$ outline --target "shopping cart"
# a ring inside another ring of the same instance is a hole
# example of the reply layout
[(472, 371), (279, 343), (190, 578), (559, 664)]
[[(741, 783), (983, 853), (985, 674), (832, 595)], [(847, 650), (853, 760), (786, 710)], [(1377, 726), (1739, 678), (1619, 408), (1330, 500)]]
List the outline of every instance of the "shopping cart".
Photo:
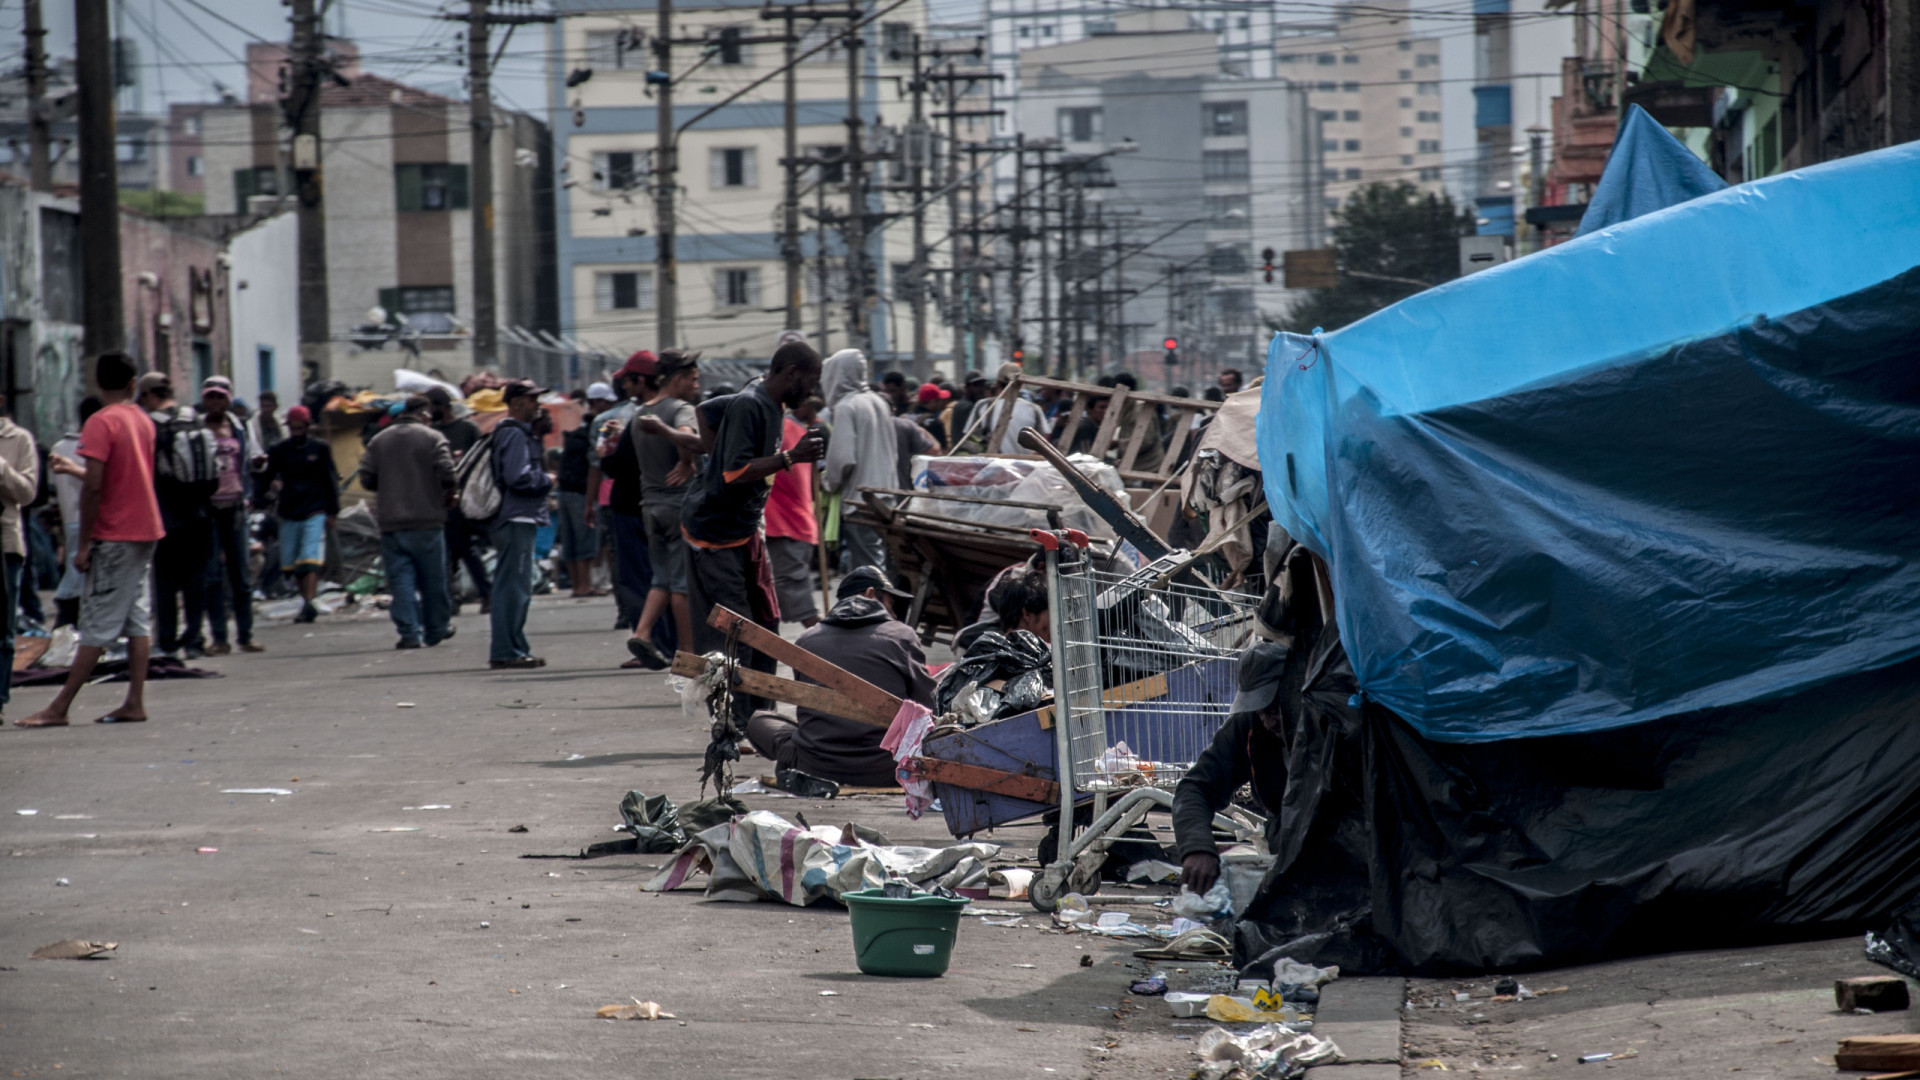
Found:
[[(1054, 684), (1053, 720), (1060, 801), (1059, 855), (1034, 882), (1028, 896), (1037, 910), (1052, 911), (1060, 894), (1097, 891), (1101, 867), (1112, 844), (1144, 821), (1150, 811), (1171, 809), (1174, 788), (1228, 719), (1237, 688), (1237, 656), (1253, 641), (1258, 596), (1213, 587), (1195, 569), (1196, 556), (1177, 550), (1128, 573), (1101, 568), (1089, 554), (1087, 537), (1075, 531), (1034, 530), (1030, 536), (1043, 547), (1048, 577)], [(1249, 841), (1260, 835), (1262, 821), (1237, 810), (1215, 815), (1215, 826)], [(1092, 801), (1093, 824), (1074, 834), (1074, 806), (1089, 795)]]

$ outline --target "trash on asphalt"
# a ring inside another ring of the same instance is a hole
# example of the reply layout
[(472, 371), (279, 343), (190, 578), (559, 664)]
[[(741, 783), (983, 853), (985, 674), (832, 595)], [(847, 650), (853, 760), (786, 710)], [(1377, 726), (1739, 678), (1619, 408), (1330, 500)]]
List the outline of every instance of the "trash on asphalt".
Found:
[(222, 789), (221, 793), (232, 794), (261, 794), (273, 796), (290, 795), (294, 793), (291, 789), (261, 787), (263, 788), (250, 788)]
[(96, 942), (79, 939), (67, 939), (39, 947), (31, 954), (31, 958), (45, 960), (70, 959), (78, 960), (96, 958), (117, 948), (117, 942)]
[(70, 886), (69, 878), (61, 877), (56, 879), (54, 884), (58, 887), (65, 887)]
[(1210, 995), (1204, 1012), (1207, 1018), (1224, 1023), (1298, 1022), (1303, 1016), (1296, 1007), (1271, 998), (1269, 991), (1261, 991), (1267, 998), (1258, 1004), (1251, 998), (1220, 994)]
[(1516, 980), (1510, 977), (1502, 977), (1494, 984), (1494, 995), (1499, 996), (1514, 996), (1518, 994), (1519, 985)]
[(1210, 923), (1233, 916), (1233, 905), (1231, 893), (1224, 881), (1218, 881), (1203, 895), (1197, 895), (1183, 885), (1179, 894), (1173, 899), (1172, 908), (1174, 914), (1204, 923)]
[(1165, 883), (1178, 879), (1182, 871), (1178, 865), (1155, 859), (1145, 859), (1134, 863), (1127, 869), (1126, 882), (1138, 882)]
[(1142, 959), (1162, 961), (1227, 961), (1231, 956), (1232, 946), (1219, 934), (1203, 929), (1193, 929), (1177, 934), (1164, 944), (1135, 951), (1134, 956)]
[(1891, 924), (1881, 933), (1867, 932), (1865, 939), (1865, 951), (1868, 959), (1899, 972), (1907, 977), (1920, 980), (1920, 895), (1896, 914)]
[(629, 1004), (616, 1004), (603, 1006), (596, 1010), (596, 1018), (615, 1020), (651, 1020), (675, 1018), (673, 1014), (663, 1011), (659, 1004), (634, 998)]
[(1907, 1009), (1911, 1003), (1906, 980), (1898, 976), (1861, 976), (1837, 979), (1834, 988), (1837, 1009), (1847, 1012), (1863, 1009), (1873, 1012), (1897, 1011)]
[(988, 876), (989, 894), (990, 898), (1014, 900), (1027, 898), (1034, 871), (1020, 868), (1002, 868), (990, 871)]
[(1094, 963), (1093, 957), (1089, 954), (1082, 954), (1079, 958), (1079, 966), (1084, 967), (1092, 967)]
[(196, 847), (196, 853), (201, 854), (214, 854), (219, 852), (218, 847), (206, 846)]
[(887, 845), (869, 839), (878, 834), (852, 826), (799, 828), (778, 815), (762, 809), (705, 829), (692, 837), (659, 874), (642, 886), (642, 891), (663, 892), (678, 888), (699, 872), (708, 875), (707, 899), (738, 901), (779, 900), (801, 907), (822, 899), (840, 900), (846, 893), (884, 886), (889, 879), (901, 879), (923, 888), (985, 888), (987, 877), (986, 861), (999, 854), (1000, 845), (972, 842), (937, 848)]
[(1212, 995), (1205, 993), (1199, 993), (1175, 991), (1167, 991), (1163, 999), (1169, 1007), (1172, 1016), (1176, 1018), (1190, 1018), (1204, 1016), (1207, 1004)]
[(1164, 973), (1157, 972), (1149, 977), (1132, 982), (1129, 989), (1130, 993), (1142, 996), (1160, 996), (1167, 993), (1167, 979)]
[(426, 811), (451, 809), (450, 804), (426, 804), (414, 806), (404, 806), (403, 811)]
[(511, 827), (506, 831), (510, 833), (526, 833), (529, 831), (528, 826), (522, 824)]
[(37, 809), (21, 809), (16, 810), (16, 814), (23, 816), (30, 816), (37, 815), (40, 811)]
[(1583, 1055), (1577, 1059), (1580, 1064), (1595, 1063), (1638, 1057), (1637, 1051), (1630, 1050), (1622, 1052), (1608, 1052)]
[(1237, 1074), (1251, 1077), (1290, 1074), (1296, 1070), (1337, 1062), (1341, 1055), (1338, 1046), (1330, 1040), (1308, 1033), (1294, 1032), (1278, 1024), (1268, 1024), (1244, 1034), (1235, 1034), (1217, 1026), (1199, 1036), (1194, 1052), (1202, 1064), (1196, 1075), (1205, 1080), (1223, 1080)]
[(641, 853), (662, 854), (674, 851), (686, 843), (687, 837), (679, 822), (678, 806), (665, 795), (648, 796), (638, 790), (630, 790), (620, 803), (619, 811), (623, 820), (614, 829), (630, 833), (634, 840), (633, 849)]

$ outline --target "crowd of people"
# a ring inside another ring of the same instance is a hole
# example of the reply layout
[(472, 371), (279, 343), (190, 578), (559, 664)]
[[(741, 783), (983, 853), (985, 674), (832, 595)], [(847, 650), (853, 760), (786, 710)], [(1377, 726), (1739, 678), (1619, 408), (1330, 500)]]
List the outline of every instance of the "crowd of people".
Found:
[[(15, 722), (27, 726), (63, 725), (74, 696), (104, 657), (126, 657), (127, 700), (100, 722), (144, 721), (144, 681), (150, 657), (182, 661), (264, 649), (254, 638), (254, 600), (280, 589), (299, 597), (295, 621), (312, 623), (347, 478), (369, 494), (398, 649), (430, 648), (454, 636), (462, 581), (489, 620), (489, 667), (506, 670), (543, 667), (525, 633), (528, 610), (549, 547), (555, 577), (574, 598), (612, 594), (627, 668), (663, 671), (678, 648), (706, 652), (727, 645), (705, 616), (722, 605), (773, 628), (793, 621), (838, 664), (860, 649), (878, 648), (902, 697), (925, 697), (925, 661), (894, 609), (899, 592), (883, 536), (837, 514), (837, 507), (910, 487), (915, 455), (979, 451), (1010, 407), (1001, 452), (1028, 426), (1055, 433), (1064, 416), (1056, 393), (1003, 394), (1020, 365), (915, 385), (895, 370), (875, 378), (860, 350), (842, 349), (824, 360), (803, 340), (783, 340), (765, 374), (743, 387), (703, 386), (699, 352), (638, 350), (607, 380), (574, 392), (582, 421), (553, 439), (552, 391), (520, 379), (499, 387), (506, 414), (487, 432), (440, 386), (399, 401), (369, 429), (357, 471), (344, 480), (307, 407), (281, 408), (270, 390), (250, 410), (223, 376), (210, 377), (184, 402), (167, 372), (140, 373), (122, 352), (98, 358), (98, 395), (79, 403), (80, 427), (43, 450), (26, 430), (0, 416), (0, 605), (6, 628), (0, 659), (12, 657), (16, 627), (73, 626), (78, 643), (65, 687), (47, 708)], [(771, 757), (823, 773), (865, 778), (880, 768), (876, 745), (853, 747), (840, 768), (825, 751), (867, 734), (756, 720), (745, 698), (738, 722)], [(61, 566), (52, 619), (39, 608), (35, 551)], [(820, 590), (834, 548), (842, 583), (830, 602)], [(1227, 371), (1208, 397), (1239, 390), (1240, 373)], [(9, 698), (11, 663), (0, 665), (0, 716)]]

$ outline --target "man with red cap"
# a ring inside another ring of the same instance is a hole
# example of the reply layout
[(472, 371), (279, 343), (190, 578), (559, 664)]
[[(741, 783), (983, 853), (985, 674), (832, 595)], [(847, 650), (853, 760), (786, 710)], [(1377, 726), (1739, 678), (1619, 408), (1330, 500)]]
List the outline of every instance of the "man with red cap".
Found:
[(621, 400), (594, 420), (586, 495), (589, 527), (604, 526), (613, 539), (615, 562), (614, 584), (617, 613), (616, 629), (632, 629), (641, 614), (652, 580), (644, 522), (640, 511), (641, 483), (638, 460), (624, 436), (639, 406), (653, 395), (658, 358), (645, 349), (634, 352), (611, 379)]

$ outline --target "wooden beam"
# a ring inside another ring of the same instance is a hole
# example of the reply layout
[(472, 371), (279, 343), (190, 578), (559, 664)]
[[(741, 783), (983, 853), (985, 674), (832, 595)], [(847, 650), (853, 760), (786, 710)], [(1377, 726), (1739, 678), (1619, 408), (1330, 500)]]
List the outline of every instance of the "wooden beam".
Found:
[[(878, 726), (887, 727), (901, 706), (901, 699), (791, 642), (772, 631), (722, 606), (715, 605), (708, 618), (709, 625), (725, 634), (738, 628), (737, 640), (779, 663), (786, 663), (796, 672), (812, 679), (858, 705), (868, 715), (886, 715)], [(836, 709), (819, 710), (858, 719)]]
[(982, 766), (925, 757), (915, 759), (922, 775), (935, 782), (1050, 805), (1057, 805), (1060, 798), (1058, 782), (1041, 777), (1003, 771)]
[(890, 728), (894, 713), (888, 712), (883, 714), (827, 687), (783, 678), (736, 665), (734, 669), (734, 688), (738, 691), (884, 729)]
[(1844, 1070), (1897, 1070), (1920, 1069), (1920, 1034), (1850, 1036), (1840, 1040), (1835, 1058), (1837, 1068)]

